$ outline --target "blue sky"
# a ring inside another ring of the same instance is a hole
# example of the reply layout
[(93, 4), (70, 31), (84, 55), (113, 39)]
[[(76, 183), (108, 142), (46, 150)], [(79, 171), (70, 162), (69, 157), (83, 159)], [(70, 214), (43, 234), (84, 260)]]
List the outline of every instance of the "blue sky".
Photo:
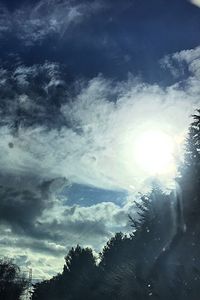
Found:
[[(117, 231), (130, 232), (128, 214), (136, 215), (134, 201), (138, 196), (138, 192), (145, 192), (150, 185), (151, 180), (146, 172), (139, 167), (133, 156), (134, 142), (145, 128), (159, 128), (177, 141), (184, 139), (194, 108), (199, 107), (200, 51), (199, 39), (200, 23), (200, 8), (188, 1), (180, 0), (90, 1), (43, 0), (39, 1), (0, 1), (0, 94), (1, 98), (0, 109), (0, 233), (0, 254), (13, 256), (23, 266), (32, 267), (37, 278), (49, 277), (62, 269), (64, 255), (74, 245), (90, 246), (98, 253), (107, 240)], [(172, 173), (159, 178), (164, 185), (169, 186), (173, 181)]]
[(49, 1), (32, 1), (15, 3), (8, 1), (4, 2), (5, 19), (2, 18), (2, 28), (7, 26), (8, 30), (4, 29), (0, 31), (6, 35), (1, 44), (1, 53), (7, 57), (16, 53), (28, 64), (41, 63), (47, 60), (63, 63), (67, 68), (73, 78), (77, 76), (85, 76), (91, 78), (101, 73), (112, 78), (126, 78), (128, 72), (143, 76), (146, 80), (151, 82), (159, 79), (163, 80), (158, 69), (157, 63), (164, 55), (173, 53), (185, 49), (195, 48), (199, 45), (198, 36), (200, 28), (200, 10), (188, 1), (182, 0), (167, 1), (163, 0), (126, 1), (119, 1), (67, 1), (63, 2)]

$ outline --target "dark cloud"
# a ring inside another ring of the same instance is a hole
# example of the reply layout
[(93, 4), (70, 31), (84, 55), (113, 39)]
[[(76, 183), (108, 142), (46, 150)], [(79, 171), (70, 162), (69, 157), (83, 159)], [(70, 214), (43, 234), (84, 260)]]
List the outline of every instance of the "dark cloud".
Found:
[[(46, 181), (34, 186), (35, 182), (32, 181), (26, 184), (26, 180), (27, 179), (23, 178), (23, 182), (24, 183), (20, 182), (20, 178), (13, 178), (10, 176), (10, 183), (5, 183), (5, 179), (2, 175), (0, 178), (1, 183), (0, 188), (0, 223), (2, 224), (7, 223), (11, 228), (13, 233), (19, 234), (23, 236), (27, 236), (32, 237), (38, 239), (50, 239), (57, 240), (59, 235), (57, 235), (53, 232), (49, 231), (48, 227), (44, 227), (38, 220), (39, 217), (41, 217), (44, 211), (53, 207), (54, 203), (53, 196), (55, 192), (59, 191), (59, 188), (62, 187), (63, 181), (66, 185), (66, 181), (62, 179), (57, 179)], [(5, 184), (3, 186), (3, 181)]]
[(5, 237), (3, 238), (1, 238), (1, 247), (5, 246), (13, 248), (19, 248), (22, 252), (25, 248), (27, 251), (27, 249), (37, 253), (43, 253), (49, 255), (63, 256), (66, 254), (67, 248), (57, 245), (54, 243), (50, 243), (44, 240), (45, 241), (41, 241), (30, 239), (24, 239), (19, 237), (16, 239), (9, 239)]
[(0, 76), (1, 98), (0, 109), (1, 125), (8, 125), (14, 128), (13, 130), (17, 129), (21, 126), (45, 125), (49, 127), (58, 127), (61, 125), (68, 125), (60, 112), (61, 105), (67, 101), (73, 95), (70, 95), (70, 86), (66, 84), (67, 75), (57, 63), (46, 63), (43, 65), (37, 65), (30, 67), (26, 67), (21, 65), (11, 70), (0, 68)]
[[(13, 187), (11, 188), (3, 186), (0, 186), (0, 195), (1, 199), (0, 206), (0, 218), (2, 221), (6, 221), (13, 224), (13, 228), (19, 227), (27, 229), (27, 225), (33, 222), (37, 216), (41, 214), (46, 205), (45, 199), (40, 196), (35, 192), (30, 191), (26, 190), (19, 191)], [(50, 206), (49, 202), (47, 205)]]

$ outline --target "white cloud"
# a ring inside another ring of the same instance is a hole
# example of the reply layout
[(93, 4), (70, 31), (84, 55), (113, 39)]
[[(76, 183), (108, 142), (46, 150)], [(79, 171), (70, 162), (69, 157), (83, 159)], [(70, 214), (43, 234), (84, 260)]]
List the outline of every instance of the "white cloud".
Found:
[[(141, 189), (148, 179), (148, 175), (139, 168), (133, 156), (133, 142), (142, 131), (150, 128), (159, 128), (176, 140), (181, 138), (186, 133), (190, 120), (190, 116), (199, 105), (200, 53), (200, 48), (193, 50), (184, 51), (172, 55), (170, 63), (176, 62), (187, 66), (187, 78), (171, 86), (163, 88), (158, 85), (150, 85), (136, 81), (130, 78), (127, 82), (114, 83), (99, 76), (89, 81), (80, 91), (73, 101), (61, 105), (60, 112), (67, 122), (73, 124), (71, 128), (61, 124), (60, 128), (49, 129), (45, 126), (23, 127), (19, 128), (17, 135), (13, 135), (12, 131), (8, 126), (0, 127), (0, 144), (1, 154), (0, 161), (1, 169), (4, 174), (15, 174), (22, 177), (31, 174), (39, 178), (39, 182), (43, 180), (48, 180), (59, 177), (64, 177), (75, 183), (91, 185), (99, 188), (130, 191), (133, 187), (137, 190)], [(13, 142), (13, 148), (8, 148), (9, 142)], [(42, 106), (43, 118), (45, 121), (45, 112)], [(34, 104), (34, 99), (27, 100)], [(27, 101), (24, 92), (23, 99)], [(33, 73), (37, 73), (36, 66)], [(167, 179), (171, 179), (171, 173)], [(27, 81), (24, 77), (23, 82)]]

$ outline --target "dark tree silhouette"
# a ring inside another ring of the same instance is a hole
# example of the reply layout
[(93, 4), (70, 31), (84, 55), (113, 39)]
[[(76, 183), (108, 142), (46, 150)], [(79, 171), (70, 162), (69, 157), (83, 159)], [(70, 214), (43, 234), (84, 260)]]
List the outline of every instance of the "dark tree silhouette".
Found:
[(200, 183), (200, 108), (193, 116), (193, 122), (191, 123), (186, 141), (185, 148), (185, 158), (184, 163), (180, 169), (180, 170), (182, 177), (183, 183), (187, 181), (191, 184), (191, 188), (195, 185)]
[(64, 292), (68, 298), (66, 299), (80, 299), (80, 297), (83, 299), (91, 299), (92, 293), (96, 285), (97, 275), (97, 271), (96, 260), (90, 248), (82, 248), (78, 245), (76, 248), (72, 248), (69, 252), (65, 259), (65, 265), (63, 271), (62, 283)]
[(0, 299), (3, 300), (18, 300), (26, 289), (27, 287), (27, 282), (20, 272), (20, 271), (19, 267), (15, 264), (14, 264), (12, 260), (8, 259), (0, 259)]
[(110, 239), (105, 246), (100, 254), (100, 262), (99, 267), (103, 269), (104, 271), (108, 271), (114, 267), (118, 266), (122, 263), (124, 263), (127, 259), (128, 261), (129, 252), (129, 248), (128, 244), (130, 243), (130, 239), (125, 235), (120, 232), (115, 234), (115, 236)]
[(132, 240), (132, 244), (134, 248), (135, 254), (135, 258), (139, 266), (138, 269), (140, 276), (147, 276), (163, 251), (165, 251), (172, 239), (176, 231), (176, 222), (174, 214), (174, 195), (172, 194), (168, 195), (164, 193), (157, 187), (148, 195), (141, 197), (141, 203), (136, 203), (139, 213), (138, 211), (139, 219), (135, 222), (131, 217), (132, 227), (136, 229), (131, 236)]
[(35, 300), (47, 299), (49, 300), (64, 299), (61, 297), (62, 298), (58, 298), (60, 294), (60, 286), (61, 274), (58, 274), (49, 280), (45, 280), (41, 282), (37, 283), (33, 285), (33, 292), (32, 299)]
[(93, 291), (95, 290), (97, 283), (97, 271), (96, 260), (93, 254), (91, 249), (87, 248), (82, 248), (78, 245), (76, 248), (72, 248), (69, 252), (65, 258), (65, 263), (62, 274), (59, 274), (51, 279), (38, 283), (34, 285), (34, 292), (32, 298), (34, 300), (42, 300), (46, 299), (51, 300), (60, 300), (64, 299), (65, 300), (72, 299), (76, 300), (81, 299), (93, 299)]
[(194, 223), (198, 222), (200, 211), (200, 110), (197, 110), (193, 117), (193, 121), (190, 126), (188, 134), (185, 145), (185, 152), (184, 163), (180, 167), (180, 177), (178, 180), (182, 191), (183, 199), (183, 207), (185, 219), (187, 227), (194, 226)]

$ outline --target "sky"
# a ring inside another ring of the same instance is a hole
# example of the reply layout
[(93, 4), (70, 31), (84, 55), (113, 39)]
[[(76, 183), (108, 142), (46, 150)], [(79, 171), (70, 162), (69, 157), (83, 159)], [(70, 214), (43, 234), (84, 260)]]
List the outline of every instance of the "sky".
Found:
[[(173, 159), (177, 164), (182, 153), (182, 144), (191, 120), (191, 115), (200, 104), (200, 1), (170, 0), (98, 0), (94, 1), (66, 0), (16, 1), (0, 0), (0, 204), (0, 255), (14, 257), (17, 263), (24, 268), (33, 268), (33, 278), (47, 278), (61, 271), (67, 251), (76, 244), (92, 247), (97, 254), (115, 232), (131, 232), (128, 215), (136, 216), (134, 202), (140, 192), (145, 193), (151, 186), (152, 174), (142, 168), (134, 154), (136, 143), (147, 129), (160, 131), (170, 137), (176, 147)], [(174, 163), (169, 172), (158, 176), (162, 184), (166, 189), (172, 188), (178, 167)], [(143, 143), (144, 148), (150, 146)]]

